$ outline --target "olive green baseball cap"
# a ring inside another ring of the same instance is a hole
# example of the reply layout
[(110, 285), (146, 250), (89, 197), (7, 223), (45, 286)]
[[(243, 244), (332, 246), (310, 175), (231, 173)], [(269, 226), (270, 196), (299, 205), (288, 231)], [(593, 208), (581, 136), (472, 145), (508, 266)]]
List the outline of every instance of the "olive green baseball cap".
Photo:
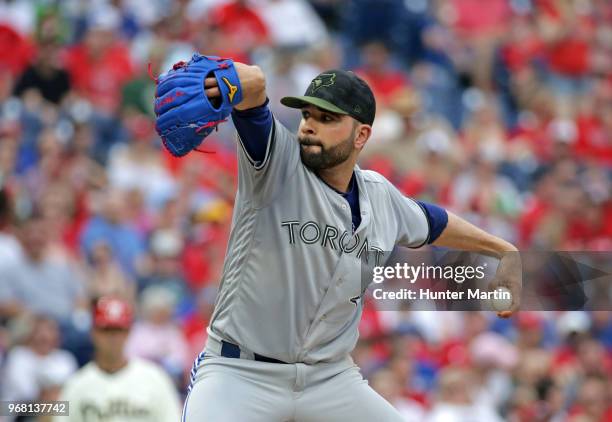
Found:
[(338, 114), (349, 115), (364, 124), (372, 125), (375, 117), (376, 105), (374, 96), (368, 84), (353, 72), (335, 69), (323, 72), (313, 79), (303, 96), (288, 96), (281, 99), (283, 105), (293, 108), (302, 108), (308, 105), (312, 105), (321, 109)]

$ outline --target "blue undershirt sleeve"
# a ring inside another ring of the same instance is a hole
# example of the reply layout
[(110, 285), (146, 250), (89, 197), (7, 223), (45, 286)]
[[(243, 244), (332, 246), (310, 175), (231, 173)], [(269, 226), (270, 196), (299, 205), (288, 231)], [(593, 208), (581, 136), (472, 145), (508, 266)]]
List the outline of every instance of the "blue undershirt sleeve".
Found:
[(239, 137), (239, 142), (241, 142), (252, 163), (256, 166), (262, 163), (265, 158), (273, 122), (273, 116), (268, 106), (269, 100), (266, 98), (266, 102), (260, 106), (245, 110), (232, 110), (232, 119)]
[(448, 215), (445, 209), (435, 205), (421, 201), (417, 201), (423, 210), (426, 216), (429, 226), (430, 232), (428, 240), (429, 244), (433, 243), (440, 235), (446, 227), (448, 222)]

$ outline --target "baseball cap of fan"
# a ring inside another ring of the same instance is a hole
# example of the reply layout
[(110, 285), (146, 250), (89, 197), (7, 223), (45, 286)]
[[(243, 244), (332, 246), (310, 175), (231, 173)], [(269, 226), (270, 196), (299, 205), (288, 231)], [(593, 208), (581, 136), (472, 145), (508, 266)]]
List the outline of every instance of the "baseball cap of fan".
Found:
[(281, 99), (283, 105), (293, 108), (300, 108), (311, 105), (330, 112), (351, 116), (361, 123), (372, 125), (374, 121), (376, 107), (374, 95), (367, 83), (353, 72), (335, 69), (323, 72), (312, 80), (303, 96), (288, 96)]
[(116, 297), (101, 297), (96, 303), (94, 307), (93, 318), (93, 327), (105, 329), (128, 329), (131, 327), (133, 319), (133, 312), (130, 304), (124, 300)]

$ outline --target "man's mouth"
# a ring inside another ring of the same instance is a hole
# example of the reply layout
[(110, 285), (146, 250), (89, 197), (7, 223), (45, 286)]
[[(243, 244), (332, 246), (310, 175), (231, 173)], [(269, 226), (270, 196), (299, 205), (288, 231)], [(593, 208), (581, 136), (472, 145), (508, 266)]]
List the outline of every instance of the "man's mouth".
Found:
[(303, 144), (300, 144), (303, 150), (311, 152), (318, 151), (322, 148), (321, 145), (317, 144), (301, 143)]
[(298, 140), (301, 146), (317, 146), (322, 147), (322, 143), (319, 141), (315, 139), (305, 137), (307, 138), (299, 138)]
[(301, 146), (306, 147), (310, 147), (315, 146), (322, 147), (322, 143), (316, 140), (305, 138), (307, 139), (300, 139), (299, 142)]

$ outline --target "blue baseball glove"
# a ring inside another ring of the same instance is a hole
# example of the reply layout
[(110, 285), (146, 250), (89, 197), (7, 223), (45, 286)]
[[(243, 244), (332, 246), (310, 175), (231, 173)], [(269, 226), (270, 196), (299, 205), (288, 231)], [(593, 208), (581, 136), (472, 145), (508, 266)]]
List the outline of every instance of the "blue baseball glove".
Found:
[[(173, 155), (178, 157), (183, 156), (197, 148), (208, 135), (221, 123), (225, 121), (230, 114), (234, 106), (242, 101), (242, 92), (240, 82), (232, 60), (217, 57), (194, 54), (190, 62), (180, 62), (174, 65), (170, 71), (158, 77), (155, 101), (156, 129), (161, 138), (166, 149)], [(216, 77), (221, 96), (216, 103), (211, 103), (205, 92), (205, 77)]]

